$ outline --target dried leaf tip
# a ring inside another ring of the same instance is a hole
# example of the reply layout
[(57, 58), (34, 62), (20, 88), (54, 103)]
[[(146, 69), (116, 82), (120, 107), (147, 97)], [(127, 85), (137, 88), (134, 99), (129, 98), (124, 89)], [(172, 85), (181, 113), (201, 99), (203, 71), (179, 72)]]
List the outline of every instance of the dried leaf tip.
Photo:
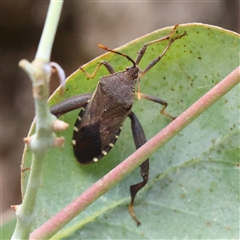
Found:
[(57, 73), (59, 78), (60, 84), (60, 96), (62, 96), (66, 88), (65, 83), (66, 76), (64, 71), (60, 65), (55, 62), (50, 62), (50, 66), (52, 67), (52, 71)]

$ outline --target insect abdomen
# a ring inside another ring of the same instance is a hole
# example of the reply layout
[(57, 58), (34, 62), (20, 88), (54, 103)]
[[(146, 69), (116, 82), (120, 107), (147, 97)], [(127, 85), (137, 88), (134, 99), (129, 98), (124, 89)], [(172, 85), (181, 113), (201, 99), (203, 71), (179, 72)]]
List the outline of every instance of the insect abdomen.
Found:
[(99, 155), (100, 152), (101, 154), (101, 141), (99, 133), (99, 128), (100, 122), (95, 122), (97, 123), (88, 126), (82, 127), (77, 133), (77, 135), (75, 134), (73, 141), (74, 154), (77, 160), (81, 163), (85, 164), (93, 162), (95, 157)]

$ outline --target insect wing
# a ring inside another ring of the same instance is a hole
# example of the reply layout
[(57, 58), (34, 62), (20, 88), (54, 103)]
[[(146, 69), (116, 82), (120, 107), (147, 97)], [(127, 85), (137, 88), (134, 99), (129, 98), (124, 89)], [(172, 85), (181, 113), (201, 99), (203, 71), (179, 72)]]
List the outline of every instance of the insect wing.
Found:
[(126, 118), (129, 113), (130, 108), (128, 109), (127, 109), (112, 102), (110, 100), (105, 111), (102, 116), (100, 124), (100, 132), (101, 140), (103, 148), (104, 149), (108, 147), (110, 143), (114, 144), (116, 141), (120, 133), (121, 129), (122, 126)]
[(122, 106), (117, 104), (114, 100), (103, 94), (103, 93), (99, 85), (98, 86), (90, 101), (81, 111), (75, 124), (73, 139), (74, 154), (78, 161), (85, 164), (97, 161), (107, 154), (111, 149), (115, 143), (121, 131), (121, 127), (127, 116), (129, 112), (130, 108), (126, 109), (126, 108)]

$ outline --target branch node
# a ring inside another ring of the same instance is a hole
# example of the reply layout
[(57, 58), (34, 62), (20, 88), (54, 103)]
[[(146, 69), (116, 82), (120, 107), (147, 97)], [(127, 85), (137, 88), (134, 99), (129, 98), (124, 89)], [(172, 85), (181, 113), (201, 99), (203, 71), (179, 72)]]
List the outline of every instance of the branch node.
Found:
[(64, 137), (58, 137), (60, 138), (55, 138), (54, 143), (54, 147), (64, 146), (62, 145), (64, 145), (64, 141), (65, 141)]
[(28, 145), (30, 145), (31, 137), (27, 137), (23, 138), (24, 143)]
[(17, 211), (20, 206), (21, 205), (11, 205), (11, 208), (15, 211)]
[(62, 131), (66, 130), (69, 126), (69, 124), (68, 124), (63, 121), (56, 119), (53, 124), (52, 126), (52, 130), (55, 132)]

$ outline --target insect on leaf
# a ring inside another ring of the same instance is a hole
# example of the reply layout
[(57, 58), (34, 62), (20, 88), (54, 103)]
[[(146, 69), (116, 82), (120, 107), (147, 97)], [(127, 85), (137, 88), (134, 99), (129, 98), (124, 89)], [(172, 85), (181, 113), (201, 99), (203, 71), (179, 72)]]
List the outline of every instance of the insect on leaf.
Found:
[[(148, 185), (139, 193), (135, 203), (135, 211), (143, 224), (138, 228), (127, 213), (127, 206), (129, 202), (129, 185), (140, 181), (138, 168), (120, 183), (99, 199), (71, 222), (57, 235), (57, 239), (105, 239), (109, 238), (120, 239), (157, 239), (188, 238), (237, 239), (239, 235), (239, 125), (239, 86), (237, 86), (197, 119), (150, 157), (150, 176)], [(238, 34), (217, 27), (200, 24), (184, 24), (179, 26), (179, 31), (186, 31), (188, 35), (173, 44), (162, 60), (141, 78), (141, 92), (157, 96), (167, 101), (169, 105), (167, 109), (171, 115), (176, 117), (239, 65), (239, 49), (240, 39)], [(74, 159), (71, 143), (73, 127), (79, 111), (74, 111), (60, 117), (72, 126), (66, 132), (59, 134), (65, 137), (65, 145), (63, 149), (54, 149), (49, 152), (44, 163), (44, 170), (41, 187), (39, 191), (35, 211), (34, 227), (38, 227), (55, 214), (135, 150), (130, 127), (130, 120), (125, 121), (122, 132), (115, 146), (108, 155), (95, 164), (81, 165)], [(161, 106), (145, 100), (136, 101), (133, 110), (139, 119), (145, 131), (148, 140), (172, 121), (159, 113)], [(66, 82), (67, 90), (62, 98), (57, 90), (50, 99), (50, 106), (74, 95), (93, 92), (100, 76), (104, 76), (108, 72), (101, 67), (95, 78), (88, 81), (82, 71), (78, 70), (71, 75)], [(135, 59), (137, 53), (144, 43), (166, 35), (173, 27), (162, 29), (135, 40), (117, 49)], [(92, 73), (100, 60), (108, 60), (116, 71), (121, 71), (132, 64), (124, 58), (112, 53), (106, 53), (83, 66), (86, 71)], [(161, 42), (150, 47), (139, 65), (142, 69), (153, 59), (161, 53), (167, 43)], [(23, 169), (30, 166), (31, 154), (27, 148), (24, 153)], [(22, 186), (24, 192), (28, 175), (25, 171)]]

